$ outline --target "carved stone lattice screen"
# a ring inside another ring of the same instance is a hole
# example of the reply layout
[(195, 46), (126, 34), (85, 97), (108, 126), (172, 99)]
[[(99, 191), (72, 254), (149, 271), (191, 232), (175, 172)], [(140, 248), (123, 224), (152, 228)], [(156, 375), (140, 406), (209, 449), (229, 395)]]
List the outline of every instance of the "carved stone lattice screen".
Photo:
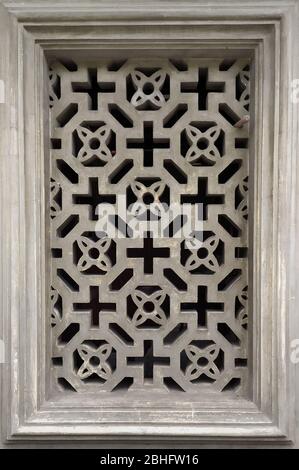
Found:
[[(247, 301), (248, 285), (248, 124), (236, 128), (236, 123), (249, 112), (249, 59), (227, 60), (191, 58), (182, 60), (154, 58), (129, 58), (121, 61), (101, 60), (90, 62), (64, 60), (50, 63), (50, 114), (51, 130), (49, 223), (51, 260), (51, 375), (54, 386), (63, 391), (102, 393), (122, 391), (132, 394), (137, 391), (154, 390), (166, 394), (173, 391), (198, 394), (223, 393), (249, 394), (248, 363), (250, 336)], [(200, 229), (178, 236), (170, 223), (164, 236), (153, 237), (150, 230), (141, 237), (133, 237), (119, 210), (108, 227), (114, 223), (115, 237), (98, 224), (108, 203), (115, 208), (120, 200), (144, 221), (151, 215), (160, 221), (162, 208), (174, 204), (198, 209)]]

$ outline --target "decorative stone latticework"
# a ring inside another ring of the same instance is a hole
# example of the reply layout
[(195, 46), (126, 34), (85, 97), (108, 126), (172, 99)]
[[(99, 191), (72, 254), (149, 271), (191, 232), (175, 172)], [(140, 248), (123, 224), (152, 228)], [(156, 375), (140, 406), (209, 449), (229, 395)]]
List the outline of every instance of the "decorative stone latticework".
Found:
[[(249, 63), (245, 60), (223, 60), (191, 58), (184, 60), (140, 59), (113, 62), (108, 60), (89, 63), (66, 61), (50, 64), (50, 90), (51, 142), (49, 216), (51, 239), (51, 311), (49, 315), (52, 337), (52, 366), (54, 381), (62, 388), (82, 392), (114, 392), (120, 388), (131, 392), (150, 389), (166, 393), (176, 390), (185, 393), (224, 392), (247, 393), (248, 363), (248, 262), (247, 258), (248, 246), (248, 123), (240, 128), (233, 126), (249, 112)], [(116, 206), (120, 194), (133, 213), (146, 218), (151, 213), (159, 219), (163, 207), (176, 203), (181, 206), (200, 204), (201, 230), (193, 232), (187, 241), (184, 236), (176, 237), (171, 229), (164, 237), (132, 237), (121, 217), (113, 219), (117, 228), (115, 237), (104, 227), (98, 229), (101, 207)]]

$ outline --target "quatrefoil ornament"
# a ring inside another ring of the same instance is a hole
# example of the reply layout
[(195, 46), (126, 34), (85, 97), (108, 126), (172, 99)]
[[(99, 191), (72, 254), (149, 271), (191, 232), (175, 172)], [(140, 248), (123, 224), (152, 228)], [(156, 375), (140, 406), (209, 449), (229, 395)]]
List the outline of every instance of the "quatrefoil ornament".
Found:
[(186, 154), (186, 161), (193, 165), (197, 164), (200, 159), (203, 158), (215, 163), (220, 157), (220, 153), (215, 144), (220, 134), (221, 130), (217, 125), (210, 128), (203, 132), (191, 125), (188, 125), (185, 129), (187, 137), (191, 145)]
[(56, 88), (57, 88), (57, 84), (59, 83), (60, 79), (60, 78), (56, 72), (54, 70), (50, 69), (49, 78), (49, 94), (50, 108), (52, 108), (59, 99), (58, 96)]
[(248, 286), (244, 286), (242, 290), (240, 290), (237, 296), (237, 299), (239, 304), (241, 308), (239, 313), (238, 315), (238, 319), (241, 325), (242, 326), (246, 329), (247, 328), (248, 320)]
[(161, 203), (160, 198), (164, 191), (166, 186), (164, 182), (160, 181), (155, 182), (151, 186), (147, 187), (138, 181), (134, 181), (131, 185), (131, 188), (137, 199), (137, 200), (130, 208), (130, 213), (136, 217), (143, 215), (149, 208), (154, 215), (160, 215), (161, 211), (163, 208)]
[(218, 356), (220, 351), (219, 347), (215, 344), (210, 345), (203, 349), (200, 349), (194, 345), (190, 344), (185, 348), (185, 352), (188, 358), (191, 363), (186, 369), (185, 374), (186, 379), (190, 381), (196, 380), (203, 374), (215, 381), (220, 374), (220, 371), (214, 361), (215, 361)]
[(165, 99), (160, 89), (164, 83), (166, 76), (166, 72), (159, 70), (154, 73), (150, 76), (147, 76), (138, 70), (134, 70), (131, 74), (132, 80), (136, 91), (133, 95), (131, 99), (131, 103), (137, 108), (143, 105), (147, 102), (150, 102), (154, 107), (159, 108), (164, 105)]
[(61, 318), (58, 310), (56, 307), (56, 305), (59, 299), (59, 295), (57, 291), (57, 290), (52, 287), (51, 288), (50, 296), (51, 302), (51, 326), (54, 327), (59, 323), (61, 322)]
[(242, 201), (238, 204), (237, 209), (245, 220), (246, 219), (248, 218), (248, 177), (247, 177), (243, 179), (242, 183), (238, 186), (240, 193), (242, 197)]
[(132, 298), (135, 304), (138, 308), (134, 314), (132, 320), (133, 323), (136, 327), (141, 325), (148, 320), (152, 321), (160, 326), (165, 324), (167, 320), (166, 316), (161, 306), (165, 300), (166, 294), (161, 290), (155, 292), (150, 295), (146, 295), (145, 293), (140, 290), (137, 290), (132, 294)]
[(219, 238), (214, 235), (201, 242), (195, 238), (188, 239), (188, 248), (193, 251), (193, 248), (195, 251), (191, 253), (186, 262), (185, 267), (188, 271), (192, 271), (198, 268), (202, 265), (214, 272), (219, 268), (219, 264), (217, 259), (214, 253), (219, 243)]
[(105, 344), (96, 349), (90, 346), (85, 344), (81, 344), (77, 349), (79, 355), (83, 362), (78, 370), (77, 374), (80, 379), (87, 379), (90, 375), (95, 374), (104, 380), (108, 380), (112, 374), (112, 370), (107, 361), (112, 351), (112, 346), (106, 342)]
[(78, 153), (77, 157), (80, 162), (86, 162), (92, 158), (96, 157), (102, 161), (107, 163), (112, 158), (112, 154), (107, 144), (111, 136), (111, 129), (106, 125), (104, 125), (99, 128), (93, 132), (88, 129), (84, 127), (80, 126), (76, 129), (78, 136), (83, 144)]
[(77, 241), (80, 251), (81, 249), (82, 255), (78, 262), (78, 267), (79, 271), (83, 272), (90, 268), (90, 267), (95, 266), (102, 271), (107, 272), (112, 265), (109, 257), (105, 254), (108, 250), (111, 244), (111, 239), (104, 237), (97, 241), (93, 241), (88, 238), (82, 235)]
[(250, 98), (249, 92), (250, 80), (250, 72), (245, 70), (244, 70), (240, 72), (240, 80), (244, 88), (241, 94), (240, 98), (240, 102), (245, 109), (248, 109), (245, 107), (248, 107)]
[(54, 181), (51, 181), (50, 186), (51, 197), (50, 204), (50, 209), (51, 217), (54, 218), (60, 211), (61, 213), (61, 208), (56, 199), (58, 196), (61, 190), (60, 184)]

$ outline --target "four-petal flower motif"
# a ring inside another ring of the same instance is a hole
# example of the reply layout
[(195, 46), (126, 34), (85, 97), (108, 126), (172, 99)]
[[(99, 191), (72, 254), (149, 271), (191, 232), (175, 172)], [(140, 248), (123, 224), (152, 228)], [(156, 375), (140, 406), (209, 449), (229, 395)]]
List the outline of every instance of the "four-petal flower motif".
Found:
[(247, 328), (248, 320), (248, 310), (247, 306), (248, 302), (248, 288), (246, 285), (239, 293), (237, 296), (237, 300), (238, 300), (240, 306), (240, 310), (237, 317), (242, 327), (246, 329)]
[(51, 302), (51, 326), (54, 327), (59, 323), (61, 322), (61, 318), (58, 310), (56, 307), (56, 305), (59, 299), (59, 295), (57, 291), (57, 290), (52, 287), (51, 288), (50, 296)]
[(189, 124), (185, 129), (187, 137), (191, 145), (186, 154), (186, 161), (195, 166), (202, 157), (210, 161), (215, 162), (220, 158), (220, 154), (215, 144), (216, 141), (220, 135), (221, 129), (216, 125), (210, 128), (203, 132), (193, 126)]
[(161, 306), (165, 300), (166, 294), (161, 290), (156, 291), (150, 295), (146, 295), (143, 291), (137, 290), (132, 294), (132, 298), (137, 308), (137, 309), (133, 316), (132, 321), (136, 327), (142, 324), (148, 320), (150, 320), (157, 324), (161, 326), (165, 324), (167, 320), (166, 316)]
[(160, 108), (165, 102), (165, 98), (160, 90), (165, 80), (166, 76), (166, 72), (159, 70), (154, 73), (150, 76), (147, 76), (138, 70), (134, 70), (131, 74), (134, 86), (136, 90), (131, 99), (131, 103), (137, 108), (143, 105), (148, 101), (157, 108)]
[(242, 199), (240, 203), (238, 204), (237, 209), (241, 214), (243, 218), (247, 220), (248, 216), (248, 177), (247, 177), (243, 179), (242, 183), (238, 186)]
[(82, 255), (78, 262), (78, 268), (80, 272), (85, 271), (94, 265), (102, 271), (107, 272), (110, 267), (112, 266), (109, 257), (105, 254), (111, 245), (111, 241), (108, 237), (104, 237), (96, 241), (93, 241), (88, 238), (82, 235), (77, 241), (80, 251), (81, 249)]
[(80, 126), (76, 129), (78, 136), (83, 144), (78, 153), (77, 157), (80, 162), (86, 162), (93, 157), (97, 157), (104, 162), (108, 162), (112, 158), (112, 154), (110, 150), (107, 145), (107, 142), (111, 136), (111, 129), (105, 124), (93, 132), (85, 127)]
[(104, 380), (108, 380), (112, 374), (112, 370), (110, 366), (107, 361), (112, 351), (112, 345), (106, 343), (97, 348), (94, 348), (86, 344), (81, 344), (77, 349), (79, 355), (83, 361), (77, 373), (80, 379), (87, 379), (90, 375), (95, 374)]
[(61, 208), (56, 199), (61, 189), (60, 185), (56, 182), (55, 181), (51, 181), (50, 184), (50, 194), (51, 198), (50, 203), (50, 208), (51, 218), (54, 218), (61, 210)]
[(241, 101), (240, 102), (245, 109), (248, 107), (250, 99), (249, 90), (250, 72), (246, 70), (244, 70), (240, 72), (240, 80), (244, 88), (239, 99)]
[(147, 187), (138, 181), (134, 181), (131, 185), (131, 189), (137, 198), (137, 200), (130, 208), (130, 213), (135, 216), (140, 216), (150, 209), (152, 213), (156, 215), (160, 215), (162, 208), (161, 203), (159, 199), (163, 193), (165, 189), (165, 183), (161, 181), (154, 182), (151, 186)]
[(60, 82), (60, 78), (58, 75), (55, 70), (50, 69), (49, 78), (49, 95), (50, 107), (51, 109), (59, 98), (58, 97), (57, 86)]
[(216, 380), (220, 373), (220, 371), (214, 361), (216, 360), (220, 352), (220, 348), (215, 344), (210, 345), (203, 349), (201, 349), (194, 345), (190, 344), (185, 348), (185, 352), (191, 364), (188, 365), (185, 371), (185, 376), (187, 380), (192, 381), (197, 379), (203, 374), (212, 379)]
[(188, 248), (193, 251), (191, 246), (193, 245), (196, 251), (191, 253), (186, 262), (185, 267), (188, 271), (192, 271), (198, 268), (202, 265), (214, 272), (219, 268), (219, 264), (217, 259), (214, 253), (219, 243), (219, 238), (214, 235), (204, 241), (200, 243), (200, 248), (199, 246), (199, 242), (196, 238), (192, 239), (192, 238), (188, 239)]

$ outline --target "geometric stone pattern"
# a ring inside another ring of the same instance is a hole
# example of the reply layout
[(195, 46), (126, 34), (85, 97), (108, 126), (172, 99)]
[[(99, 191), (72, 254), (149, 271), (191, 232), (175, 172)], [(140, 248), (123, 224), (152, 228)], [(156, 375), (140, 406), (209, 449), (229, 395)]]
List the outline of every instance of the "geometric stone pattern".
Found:
[[(249, 112), (249, 61), (244, 59), (228, 60), (189, 58), (181, 60), (135, 58), (117, 62), (107, 59), (88, 63), (67, 61), (52, 63), (49, 71), (51, 140), (50, 184), (51, 310), (49, 317), (52, 341), (51, 374), (60, 389), (96, 393), (125, 390), (129, 393), (147, 390), (169, 393), (173, 390), (190, 393), (221, 392), (230, 391), (246, 395), (248, 383), (248, 149), (248, 124), (241, 129), (233, 125)], [(202, 232), (193, 234), (203, 242), (198, 250), (192, 250), (183, 237), (175, 237), (171, 232), (161, 238), (132, 238), (128, 232), (121, 238), (97, 233), (98, 209), (105, 203), (116, 205), (118, 195), (125, 195), (127, 206), (154, 203), (202, 204)]]

